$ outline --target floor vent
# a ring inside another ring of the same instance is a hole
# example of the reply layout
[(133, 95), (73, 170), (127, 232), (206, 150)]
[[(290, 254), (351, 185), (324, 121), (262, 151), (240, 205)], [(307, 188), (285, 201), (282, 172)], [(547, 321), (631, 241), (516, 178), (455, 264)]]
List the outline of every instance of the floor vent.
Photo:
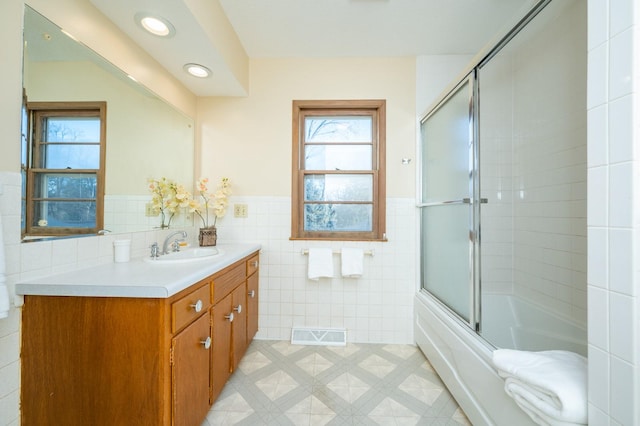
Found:
[(318, 329), (292, 328), (291, 343), (293, 344), (306, 345), (319, 345), (342, 346), (346, 346), (346, 329)]

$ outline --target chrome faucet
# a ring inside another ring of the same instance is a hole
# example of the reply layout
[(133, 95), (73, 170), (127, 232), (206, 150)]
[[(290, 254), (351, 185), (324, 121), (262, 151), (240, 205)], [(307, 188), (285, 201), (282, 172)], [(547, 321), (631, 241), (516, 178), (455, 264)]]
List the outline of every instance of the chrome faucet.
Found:
[[(177, 235), (181, 235), (183, 240), (187, 238), (187, 232), (185, 231), (175, 231), (167, 236), (164, 241), (163, 246), (162, 254), (167, 254), (169, 253), (168, 249), (169, 245), (171, 242), (171, 238)], [(174, 251), (179, 251), (179, 244), (174, 247)], [(179, 240), (175, 239), (176, 243)], [(177, 246), (178, 249), (176, 250), (176, 246)]]
[(159, 249), (157, 242), (154, 242), (150, 247), (151, 251), (150, 252), (150, 256), (152, 259), (156, 259), (160, 256)]

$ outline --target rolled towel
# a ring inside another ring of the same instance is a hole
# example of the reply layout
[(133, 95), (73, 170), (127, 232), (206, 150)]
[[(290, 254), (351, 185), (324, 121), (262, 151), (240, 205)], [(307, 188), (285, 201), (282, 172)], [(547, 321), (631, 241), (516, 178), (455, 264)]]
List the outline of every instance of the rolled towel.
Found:
[(364, 250), (357, 248), (342, 248), (341, 253), (341, 268), (342, 276), (345, 277), (356, 278), (362, 276), (363, 272), (363, 264)]
[(333, 253), (331, 249), (327, 248), (310, 248), (308, 254), (308, 278), (315, 281), (322, 277), (333, 278)]
[(587, 358), (573, 352), (557, 350), (536, 352), (521, 351), (506, 349), (499, 349), (493, 352), (493, 362), (500, 376), (505, 378), (505, 390), (515, 401), (536, 423), (546, 425), (570, 425), (587, 424)]

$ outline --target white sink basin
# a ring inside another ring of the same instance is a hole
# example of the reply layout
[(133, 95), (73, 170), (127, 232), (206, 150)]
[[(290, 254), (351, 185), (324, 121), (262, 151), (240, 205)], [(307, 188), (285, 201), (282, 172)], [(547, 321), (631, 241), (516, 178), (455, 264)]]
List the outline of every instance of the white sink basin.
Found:
[(224, 251), (215, 247), (199, 247), (195, 248), (190, 248), (177, 252), (173, 252), (159, 257), (155, 259), (148, 257), (144, 258), (144, 261), (153, 264), (164, 264), (185, 263), (208, 260), (223, 255)]

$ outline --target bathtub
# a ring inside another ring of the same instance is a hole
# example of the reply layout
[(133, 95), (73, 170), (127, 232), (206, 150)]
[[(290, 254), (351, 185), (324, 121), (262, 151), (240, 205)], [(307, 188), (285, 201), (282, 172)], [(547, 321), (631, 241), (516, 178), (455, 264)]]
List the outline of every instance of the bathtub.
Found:
[(535, 351), (553, 349), (569, 350), (587, 357), (587, 332), (586, 328), (559, 317), (539, 306), (517, 297), (503, 294), (490, 294), (482, 297), (483, 312), (483, 336), (497, 347)]
[[(504, 381), (498, 375), (491, 363), (491, 355), (494, 348), (451, 313), (436, 299), (426, 292), (418, 292), (414, 300), (414, 330), (416, 343), (424, 353), (474, 426), (489, 425), (535, 425), (531, 420), (504, 391)], [(491, 331), (499, 346), (530, 350), (557, 349), (566, 349), (586, 354), (586, 330), (570, 324), (557, 325), (558, 318), (553, 318), (535, 306), (508, 295), (490, 295), (483, 299), (483, 310), (488, 327), (499, 325)], [(551, 320), (556, 321), (547, 333), (541, 326)], [(517, 343), (526, 343), (525, 347), (517, 347)], [(574, 334), (560, 335), (565, 332)]]

